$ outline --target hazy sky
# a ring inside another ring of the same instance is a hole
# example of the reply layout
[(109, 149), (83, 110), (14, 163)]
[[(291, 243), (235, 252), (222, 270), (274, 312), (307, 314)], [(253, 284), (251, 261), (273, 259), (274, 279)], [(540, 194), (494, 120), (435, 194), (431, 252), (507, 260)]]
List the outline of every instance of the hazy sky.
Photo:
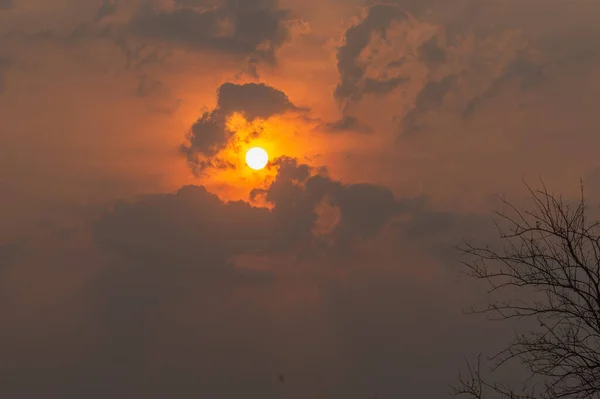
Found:
[[(494, 242), (490, 211), (498, 207), (494, 194), (506, 195), (516, 203), (527, 203), (523, 180), (536, 184), (541, 176), (552, 191), (575, 195), (583, 178), (590, 199), (600, 201), (600, 1), (590, 0), (481, 1), (465, 0), (0, 0), (0, 397), (13, 399), (250, 398), (275, 399), (444, 398), (464, 358), (495, 348), (512, 337), (510, 329), (461, 314), (461, 308), (484, 301), (482, 286), (464, 277), (454, 246), (466, 239)], [(245, 151), (256, 144), (268, 150), (272, 161), (267, 169), (255, 173), (244, 164)]]

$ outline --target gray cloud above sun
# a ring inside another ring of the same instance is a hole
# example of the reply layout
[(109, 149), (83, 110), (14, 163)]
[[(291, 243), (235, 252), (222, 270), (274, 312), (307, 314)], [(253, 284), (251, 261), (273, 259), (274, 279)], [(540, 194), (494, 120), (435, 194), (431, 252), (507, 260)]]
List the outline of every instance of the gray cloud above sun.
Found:
[[(225, 1), (212, 8), (214, 2), (198, 1), (175, 1), (184, 7), (165, 11), (146, 7), (131, 22), (131, 30), (138, 35), (180, 44), (196, 50), (213, 50), (221, 52), (244, 55), (252, 55), (270, 62), (274, 62), (275, 50), (288, 39), (288, 32), (285, 23), (288, 11), (278, 7), (278, 2), (273, 0), (248, 0), (244, 1)], [(207, 6), (204, 10), (192, 6)]]
[(250, 122), (258, 118), (266, 119), (274, 115), (281, 114), (287, 111), (299, 110), (289, 99), (286, 94), (281, 91), (264, 84), (249, 83), (240, 85), (232, 83), (224, 83), (218, 88), (216, 109), (206, 112), (192, 125), (189, 137), (189, 145), (182, 146), (182, 150), (192, 164), (199, 165), (195, 155), (199, 153), (207, 156), (214, 155), (226, 145), (232, 133), (227, 130), (226, 124), (227, 118), (236, 112), (242, 113)]

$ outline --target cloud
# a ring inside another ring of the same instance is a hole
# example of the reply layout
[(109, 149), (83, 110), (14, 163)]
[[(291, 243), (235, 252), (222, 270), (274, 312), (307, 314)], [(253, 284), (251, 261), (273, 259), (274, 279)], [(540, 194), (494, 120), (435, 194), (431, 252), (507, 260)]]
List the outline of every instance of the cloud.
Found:
[(372, 133), (373, 129), (367, 125), (361, 123), (357, 117), (349, 116), (347, 115), (336, 121), (324, 124), (324, 126), (327, 131), (334, 132), (348, 131), (352, 132), (365, 133)]
[(530, 90), (543, 82), (543, 65), (536, 64), (532, 61), (527, 59), (525, 55), (521, 54), (509, 63), (505, 68), (502, 74), (494, 80), (486, 90), (480, 95), (474, 97), (469, 100), (462, 114), (463, 118), (468, 118), (473, 115), (477, 108), (487, 100), (493, 98), (498, 95), (501, 90), (510, 82), (519, 81), (520, 88), (521, 92)]
[[(544, 20), (555, 20), (556, 31), (564, 32), (560, 36), (546, 27), (542, 33), (540, 25), (526, 23), (530, 10), (528, 5), (504, 5), (494, 10), (492, 6), (472, 1), (454, 2), (452, 12), (448, 3), (433, 1), (420, 3), (409, 1), (394, 1), (367, 7), (361, 20), (347, 29), (344, 34), (344, 41), (337, 51), (337, 66), (340, 80), (333, 94), (343, 105), (344, 115), (355, 117), (364, 114), (374, 98), (364, 99), (364, 95), (373, 94), (383, 97), (390, 105), (394, 101), (402, 111), (390, 111), (387, 117), (399, 123), (398, 133), (405, 136), (429, 128), (426, 122), (432, 114), (438, 116), (460, 107), (463, 121), (471, 118), (484, 103), (489, 102), (517, 83), (520, 96), (547, 83), (547, 74), (568, 64), (584, 67), (582, 47), (588, 48), (585, 60), (595, 60), (592, 28), (587, 25), (576, 35), (559, 17), (565, 5), (555, 4), (544, 11)], [(445, 102), (446, 94), (451, 92), (452, 100)]]
[[(419, 120), (424, 113), (438, 109), (443, 103), (445, 95), (455, 84), (459, 83), (458, 75), (465, 74), (465, 65), (457, 65), (455, 46), (461, 46), (467, 28), (461, 18), (466, 14), (478, 11), (465, 2), (458, 4), (457, 11), (452, 14), (437, 12), (442, 8), (439, 2), (422, 2), (399, 1), (386, 4), (378, 4), (368, 7), (364, 18), (346, 31), (344, 44), (338, 49), (337, 56), (340, 81), (335, 91), (334, 96), (345, 103), (344, 109), (345, 115), (358, 108), (365, 94), (374, 94), (391, 101), (400, 100), (408, 111), (399, 118), (395, 114), (392, 118), (401, 120), (400, 131), (406, 134), (419, 130)], [(400, 96), (413, 99), (412, 104), (398, 99)], [(416, 92), (414, 86), (421, 86)], [(392, 93), (399, 88), (398, 93)]]
[(147, 7), (131, 20), (130, 27), (132, 32), (140, 36), (178, 44), (197, 50), (209, 50), (231, 54), (250, 56), (270, 62), (275, 62), (275, 52), (289, 37), (286, 21), (289, 11), (279, 8), (277, 0), (248, 0), (243, 2), (233, 1), (225, 1), (223, 5), (212, 7), (199, 7), (211, 4), (206, 2), (176, 2), (176, 7), (169, 9), (156, 9)]
[[(360, 63), (359, 58), (361, 54), (370, 43), (372, 34), (378, 33), (384, 37), (386, 29), (391, 25), (392, 21), (402, 19), (407, 17), (405, 11), (399, 7), (392, 5), (379, 4), (369, 7), (365, 18), (359, 23), (349, 28), (345, 33), (345, 43), (337, 50), (337, 64), (340, 77), (340, 81), (335, 90), (335, 95), (338, 99), (353, 98), (360, 98), (362, 94), (363, 79), (365, 74), (365, 67)], [(370, 85), (373, 87), (378, 84), (372, 81)]]
[(234, 112), (241, 112), (250, 120), (258, 118), (265, 119), (273, 115), (296, 109), (285, 93), (272, 87), (263, 84), (249, 83), (241, 85), (230, 83), (225, 83), (219, 88), (217, 105), (220, 111), (226, 114), (230, 114)]
[(375, 94), (382, 95), (386, 94), (390, 92), (403, 83), (407, 82), (410, 78), (402, 77), (389, 78), (391, 79), (380, 80), (369, 78), (365, 79), (363, 88), (362, 92), (365, 94)]
[(229, 257), (245, 253), (263, 254), (288, 250), (309, 250), (315, 238), (313, 234), (318, 218), (317, 207), (325, 200), (329, 206), (339, 209), (340, 218), (330, 233), (337, 238), (346, 240), (358, 237), (374, 237), (393, 216), (406, 209), (402, 202), (398, 202), (388, 189), (368, 184), (345, 185), (291, 158), (280, 158), (273, 163), (279, 169), (276, 177), (267, 189), (255, 189), (250, 195), (255, 198), (263, 195), (266, 202), (272, 204), (272, 209), (258, 208), (242, 201), (225, 203), (201, 186), (185, 186), (176, 193), (143, 197), (139, 202), (118, 204), (96, 225), (95, 232), (96, 241), (103, 246), (114, 250), (126, 258), (161, 259), (180, 262), (185, 260), (200, 265), (207, 262), (225, 267)]
[(442, 104), (446, 95), (457, 81), (458, 77), (454, 75), (449, 75), (438, 81), (428, 81), (416, 97), (413, 109), (403, 118), (402, 135), (409, 135), (419, 131), (421, 128), (418, 119), (420, 115), (430, 110), (434, 110), (440, 107)]
[(244, 202), (223, 203), (217, 196), (206, 191), (203, 187), (188, 186), (181, 188), (176, 194), (155, 195), (147, 196), (136, 202), (118, 204), (101, 220), (95, 226), (95, 240), (100, 246), (113, 250), (126, 259), (133, 261), (152, 261), (156, 264), (170, 263), (187, 267), (203, 267), (206, 273), (214, 272), (218, 274), (220, 268), (225, 268), (229, 257), (241, 251), (249, 251), (259, 247), (272, 222), (265, 217), (269, 212), (265, 209), (255, 208)]
[(289, 99), (286, 94), (279, 90), (264, 84), (250, 83), (240, 85), (232, 83), (225, 83), (219, 87), (217, 94), (217, 104), (214, 110), (205, 113), (193, 124), (189, 137), (189, 145), (185, 145), (182, 149), (190, 162), (198, 164), (197, 154), (208, 156), (214, 155), (224, 147), (233, 133), (229, 131), (226, 126), (227, 118), (237, 112), (242, 114), (250, 121), (257, 119), (266, 119), (274, 115), (281, 114), (287, 111), (300, 110)]
[[(277, 160), (278, 176), (266, 189), (253, 192), (273, 205), (271, 209), (253, 207), (246, 201), (225, 202), (201, 186), (186, 186), (174, 193), (149, 195), (115, 204), (94, 224), (93, 242), (114, 260), (86, 289), (86, 313), (95, 326), (102, 326), (103, 335), (94, 344), (97, 350), (87, 357), (86, 367), (76, 372), (75, 387), (94, 386), (99, 393), (121, 396), (124, 390), (181, 393), (219, 393), (231, 398), (249, 389), (266, 397), (276, 397), (277, 375), (283, 372), (299, 397), (320, 390), (331, 390), (342, 381), (350, 381), (374, 366), (380, 373), (399, 359), (389, 351), (424, 355), (432, 341), (428, 327), (449, 319), (446, 309), (414, 309), (416, 291), (433, 295), (433, 280), (421, 283), (417, 276), (428, 273), (426, 262), (411, 262), (408, 254), (437, 233), (435, 243), (452, 241), (454, 221), (429, 211), (423, 201), (396, 199), (389, 189), (371, 184), (343, 184), (322, 171), (288, 158)], [(399, 373), (388, 371), (390, 379), (402, 378), (402, 390), (417, 368), (426, 367), (408, 362)], [(386, 393), (397, 388), (378, 386), (379, 378), (367, 373), (368, 390), (377, 386)], [(347, 368), (341, 360), (349, 356), (365, 366)], [(324, 203), (338, 216), (330, 219), (318, 211)], [(336, 387), (348, 396), (355, 387), (351, 382)], [(322, 380), (308, 370), (328, 375)], [(394, 220), (399, 216), (413, 216), (407, 220)], [(369, 330), (373, 339), (363, 340)], [(447, 367), (443, 355), (438, 360)], [(155, 362), (145, 363), (148, 356)]]
[(446, 60), (446, 54), (444, 49), (439, 45), (437, 36), (435, 36), (430, 39), (424, 42), (419, 49), (419, 54), (420, 58), (424, 63), (429, 64), (435, 64), (440, 63)]

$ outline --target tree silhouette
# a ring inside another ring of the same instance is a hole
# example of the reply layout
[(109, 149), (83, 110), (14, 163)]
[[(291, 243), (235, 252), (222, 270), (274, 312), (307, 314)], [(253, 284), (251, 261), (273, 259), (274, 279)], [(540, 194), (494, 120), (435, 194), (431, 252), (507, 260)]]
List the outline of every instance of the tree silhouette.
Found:
[[(527, 185), (534, 204), (531, 210), (521, 209), (500, 197), (508, 212), (497, 212), (496, 224), (503, 244), (501, 249), (495, 250), (488, 245), (481, 247), (467, 243), (460, 249), (467, 259), (464, 263), (470, 276), (486, 281), (490, 288), (489, 295), (512, 299), (491, 302), (482, 309), (471, 309), (468, 313), (484, 314), (493, 320), (525, 319), (537, 322), (526, 332), (517, 334), (505, 348), (488, 358), (490, 366), (486, 373), (482, 372), (481, 354), (474, 365), (467, 361), (466, 374), (459, 372), (458, 383), (452, 386), (452, 394), (474, 399), (489, 398), (549, 399), (560, 398), (600, 398), (600, 222), (587, 220), (588, 211), (582, 186), (580, 200), (573, 204), (551, 194), (542, 183), (542, 189), (534, 190)], [(495, 378), (500, 368), (505, 368), (521, 364), (528, 373), (528, 378), (517, 386), (501, 383)]]

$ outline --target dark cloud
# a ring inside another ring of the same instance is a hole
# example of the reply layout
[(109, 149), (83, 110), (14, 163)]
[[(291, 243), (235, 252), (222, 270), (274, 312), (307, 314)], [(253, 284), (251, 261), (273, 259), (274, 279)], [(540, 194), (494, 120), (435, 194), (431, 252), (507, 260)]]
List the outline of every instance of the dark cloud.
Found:
[(360, 122), (358, 118), (352, 116), (346, 115), (339, 120), (325, 124), (325, 130), (332, 132), (338, 132), (345, 131), (361, 133), (372, 133), (373, 129), (369, 126)]
[(395, 68), (397, 68), (401, 66), (406, 62), (406, 58), (404, 57), (402, 57), (397, 60), (390, 62), (387, 66), (388, 69)]
[(182, 147), (191, 162), (198, 153), (208, 156), (213, 155), (221, 149), (226, 143), (230, 134), (226, 131), (225, 122), (225, 116), (220, 115), (216, 110), (210, 113), (206, 113), (193, 124), (189, 137), (189, 146)]
[(446, 54), (444, 49), (439, 45), (438, 40), (439, 40), (438, 36), (433, 36), (432, 38), (424, 42), (419, 49), (419, 53), (421, 61), (429, 65), (433, 64), (437, 64), (446, 61)]
[(261, 118), (265, 119), (273, 115), (278, 114), (297, 109), (292, 103), (284, 92), (263, 84), (250, 83), (242, 85), (230, 83), (225, 83), (218, 89), (218, 109), (228, 115), (234, 112), (241, 112), (250, 120)]
[(273, 253), (311, 245), (313, 239), (312, 234), (317, 218), (316, 208), (323, 201), (327, 201), (330, 206), (339, 208), (341, 218), (332, 233), (340, 237), (370, 237), (376, 234), (393, 216), (406, 209), (405, 204), (396, 200), (389, 189), (369, 184), (345, 185), (315, 171), (291, 158), (283, 158), (273, 161), (278, 170), (277, 177), (267, 189), (254, 189), (252, 197), (264, 196), (265, 200), (273, 205), (272, 210), (254, 207), (245, 202), (224, 202), (202, 187), (192, 186), (184, 187), (174, 194), (147, 196), (136, 202), (117, 204), (96, 226), (95, 233), (96, 241), (104, 247), (111, 248), (127, 258), (168, 259), (173, 262), (187, 262), (208, 267), (225, 267), (228, 258), (240, 253)]
[[(141, 356), (137, 346), (122, 338), (134, 335), (143, 336), (143, 327), (152, 321), (156, 311), (174, 301), (179, 301), (178, 292), (189, 290), (200, 293), (208, 305), (213, 297), (222, 299), (215, 306), (222, 307), (224, 299), (240, 288), (268, 287), (279, 270), (253, 271), (237, 268), (233, 260), (236, 256), (249, 255), (274, 257), (280, 254), (292, 259), (316, 258), (333, 252), (346, 261), (352, 257), (352, 249), (359, 240), (373, 238), (398, 214), (410, 211), (412, 202), (396, 200), (389, 189), (369, 184), (346, 185), (333, 180), (290, 158), (276, 160), (279, 170), (276, 179), (266, 190), (254, 190), (253, 196), (261, 195), (274, 206), (271, 210), (254, 207), (244, 201), (224, 202), (201, 186), (187, 186), (172, 194), (150, 195), (131, 202), (119, 202), (94, 225), (94, 241), (99, 247), (118, 255), (120, 267), (109, 272), (106, 283), (97, 283), (110, 318), (102, 322), (120, 330), (116, 345), (131, 356)], [(330, 231), (334, 243), (327, 245), (315, 231), (319, 216), (317, 209), (324, 201), (339, 210), (339, 219)], [(200, 321), (210, 317), (210, 310), (200, 303), (194, 314)], [(196, 361), (202, 368), (211, 366), (204, 357)], [(235, 323), (234, 314), (226, 314), (227, 324)], [(247, 362), (250, 354), (238, 353), (237, 358)], [(236, 369), (237, 362), (222, 366), (231, 370)], [(111, 293), (110, 303), (106, 303), (107, 293)], [(253, 335), (254, 344), (258, 338)]]
[[(415, 18), (416, 23), (426, 22), (429, 26), (436, 26), (437, 33), (420, 43), (414, 56), (427, 70), (427, 77), (422, 90), (417, 96), (412, 110), (407, 114), (402, 123), (402, 131), (406, 133), (415, 132), (423, 128), (422, 121), (423, 113), (442, 107), (446, 91), (455, 86), (463, 110), (462, 117), (467, 120), (484, 103), (492, 100), (506, 87), (516, 84), (521, 93), (537, 88), (546, 81), (548, 73), (575, 68), (583, 72), (598, 63), (597, 27), (589, 23), (584, 24), (576, 30), (560, 21), (560, 16), (566, 12), (562, 4), (554, 3), (540, 15), (540, 20), (555, 21), (556, 30), (541, 30), (541, 26), (527, 22), (527, 16), (534, 12), (534, 7), (528, 4), (508, 5), (496, 8), (490, 4), (467, 0), (454, 4), (432, 1), (419, 3), (411, 1), (398, 0), (370, 6), (363, 20), (347, 30), (344, 45), (338, 49), (338, 66), (340, 81), (335, 92), (336, 98), (357, 102), (367, 92), (386, 94), (402, 83), (403, 76), (395, 77), (393, 81), (387, 80), (387, 72), (400, 69), (413, 54), (404, 54), (395, 61), (387, 64), (382, 76), (376, 78), (366, 77), (367, 71), (378, 68), (376, 62), (379, 49), (371, 40), (373, 35), (378, 35), (385, 41), (389, 40), (389, 30), (393, 21), (401, 21), (408, 14)], [(477, 51), (467, 58), (457, 58), (455, 50), (469, 46), (467, 37), (474, 37)], [(513, 36), (513, 41), (509, 46), (503, 45), (503, 37)], [(503, 64), (503, 69), (499, 75), (490, 65), (498, 65)], [(371, 57), (365, 57), (367, 50), (371, 50)], [(492, 61), (493, 52), (499, 57)], [(391, 55), (382, 50), (386, 57)]]
[(419, 93), (416, 98), (416, 104), (415, 108), (420, 111), (423, 111), (429, 108), (439, 107), (442, 103), (446, 95), (452, 86), (457, 80), (457, 76), (453, 75), (449, 75), (438, 81), (430, 80)]
[(414, 107), (404, 118), (402, 122), (402, 127), (401, 134), (405, 135), (414, 133), (420, 130), (419, 119), (423, 113), (441, 106), (446, 95), (458, 80), (458, 76), (454, 75), (449, 75), (440, 80), (431, 80), (427, 82), (416, 98)]
[[(321, 175), (314, 176), (310, 167), (287, 158), (278, 160), (279, 173), (269, 189), (254, 195), (262, 195), (274, 205), (272, 210), (253, 207), (245, 202), (225, 202), (198, 186), (184, 187), (174, 194), (144, 196), (136, 201), (118, 203), (95, 224), (94, 241), (98, 246), (118, 256), (118, 263), (86, 290), (94, 300), (93, 313), (99, 323), (107, 328), (100, 344), (104, 349), (96, 355), (86, 378), (77, 380), (97, 384), (104, 378), (113, 382), (109, 385), (101, 385), (103, 392), (119, 396), (126, 387), (141, 392), (162, 392), (170, 382), (178, 381), (176, 392), (228, 392), (226, 375), (233, 374), (238, 388), (254, 380), (253, 392), (264, 392), (267, 397), (276, 397), (269, 390), (270, 378), (299, 366), (292, 364), (284, 365), (268, 360), (271, 353), (284, 350), (281, 341), (273, 332), (268, 311), (257, 308), (261, 293), (272, 288), (277, 270), (254, 271), (237, 268), (232, 259), (237, 255), (265, 255), (290, 254), (290, 260), (320, 251), (312, 231), (317, 220), (316, 205), (328, 196), (341, 211), (341, 224), (336, 228), (338, 239), (374, 235), (400, 208), (389, 190), (365, 184), (347, 186)], [(181, 373), (162, 373), (159, 378), (148, 378), (145, 356), (156, 351), (160, 341), (167, 344), (172, 357)], [(194, 292), (195, 298), (184, 320), (165, 318), (169, 313), (179, 313)], [(188, 373), (192, 370), (203, 373), (199, 380)], [(249, 297), (239, 297), (240, 292), (255, 292)], [(193, 341), (195, 350), (183, 349)], [(288, 310), (288, 317), (295, 314), (294, 308)], [(186, 342), (179, 350), (176, 341)], [(295, 315), (291, 320), (302, 320), (302, 316)], [(147, 380), (137, 387), (138, 378)]]
[[(432, 19), (425, 11), (436, 2), (400, 0), (389, 3), (372, 5), (368, 8), (365, 18), (358, 24), (351, 27), (346, 31), (344, 45), (338, 49), (338, 71), (341, 79), (334, 93), (339, 100), (359, 101), (364, 94), (387, 95), (411, 78), (401, 69), (412, 54), (392, 55), (398, 58), (394, 61), (389, 62), (377, 78), (367, 77), (366, 72), (373, 60), (361, 60), (362, 55), (371, 43), (372, 35), (379, 35), (384, 41), (388, 41), (388, 32), (393, 21), (401, 21), (411, 17), (426, 19)], [(422, 114), (441, 105), (446, 94), (458, 78), (452, 73), (440, 78), (433, 75), (434, 69), (446, 63), (447, 55), (439, 34), (435, 34), (420, 44), (414, 57), (428, 69), (428, 76), (421, 91), (417, 95), (413, 106), (401, 123), (403, 134), (415, 132), (420, 129), (420, 119)], [(377, 49), (372, 49), (373, 52), (378, 53)], [(456, 17), (449, 19), (455, 22)]]
[[(335, 90), (335, 97), (339, 99), (346, 99), (360, 97), (365, 73), (365, 66), (361, 65), (358, 59), (362, 51), (369, 45), (372, 35), (376, 33), (385, 37), (386, 30), (394, 20), (399, 20), (407, 17), (403, 8), (397, 6), (384, 4), (372, 5), (368, 10), (366, 17), (359, 23), (349, 28), (345, 34), (345, 43), (338, 49), (337, 56), (337, 65), (340, 77), (340, 81)], [(370, 86), (375, 86), (372, 82)]]
[[(375, 392), (388, 396), (415, 391), (454, 364), (447, 352), (463, 349), (455, 340), (450, 351), (447, 342), (454, 314), (431, 299), (441, 292), (451, 298), (453, 285), (443, 278), (428, 278), (425, 284), (412, 277), (410, 273), (427, 273), (425, 264), (381, 253), (378, 240), (397, 214), (424, 213), (409, 225), (421, 230), (407, 234), (417, 238), (409, 244), (416, 247), (420, 241), (432, 242), (432, 232), (452, 230), (452, 221), (436, 222), (436, 215), (427, 217), (422, 201), (397, 200), (388, 188), (369, 184), (344, 184), (292, 158), (277, 159), (278, 178), (260, 194), (274, 206), (271, 210), (255, 207), (243, 201), (226, 202), (199, 186), (186, 186), (174, 193), (149, 195), (116, 203), (94, 221), (92, 242), (106, 261), (101, 267), (78, 255), (55, 284), (63, 291), (74, 274), (83, 269), (90, 275), (66, 296), (42, 284), (51, 304), (38, 308), (8, 306), (2, 321), (11, 321), (0, 332), (4, 361), (0, 369), (0, 392), (7, 397), (87, 398), (242, 397), (248, 393), (266, 398), (290, 397), (329, 397), (362, 398)], [(325, 202), (339, 210), (339, 220), (332, 230), (333, 250), (321, 242), (314, 230), (320, 217), (316, 208)], [(406, 250), (402, 236), (391, 230), (390, 245), (397, 255)], [(52, 276), (62, 269), (56, 259), (45, 259), (40, 268)], [(252, 265), (263, 270), (240, 267), (235, 255), (258, 255)], [(427, 389), (427, 397), (440, 397), (445, 387)], [(319, 297), (296, 300), (292, 297), (315, 290)], [(364, 243), (376, 243), (365, 255), (358, 254)], [(430, 362), (413, 360), (436, 355), (438, 360), (433, 367)], [(280, 372), (286, 375), (285, 388), (276, 380)], [(46, 340), (31, 332), (42, 326)], [(386, 270), (379, 264), (386, 262), (395, 266)], [(343, 277), (328, 277), (335, 272)]]
[[(397, 342), (403, 353), (410, 353), (416, 342), (426, 348), (432, 340), (397, 340), (409, 326), (422, 336), (425, 326), (446, 314), (433, 311), (406, 316), (414, 300), (414, 288), (405, 276), (378, 273), (378, 257), (373, 253), (363, 271), (342, 282), (318, 279), (324, 295), (318, 309), (291, 305), (276, 313), (268, 310), (260, 299), (277, 285), (279, 269), (291, 269), (286, 263), (323, 253), (325, 249), (313, 231), (318, 221), (317, 206), (325, 201), (339, 210), (340, 219), (332, 231), (334, 251), (329, 251), (322, 272), (341, 264), (343, 270), (352, 271), (357, 245), (381, 233), (396, 215), (416, 212), (420, 215), (400, 225), (415, 245), (422, 240), (429, 242), (433, 231), (451, 228), (453, 222), (426, 211), (423, 201), (399, 200), (386, 188), (369, 184), (346, 185), (289, 158), (276, 161), (279, 171), (276, 179), (267, 189), (254, 191), (273, 204), (273, 209), (257, 208), (243, 201), (226, 203), (200, 186), (187, 186), (172, 194), (151, 195), (117, 204), (97, 221), (94, 228), (94, 241), (97, 246), (116, 255), (115, 263), (84, 290), (90, 304), (86, 312), (96, 331), (93, 351), (77, 369), (70, 384), (60, 384), (82, 395), (93, 388), (95, 397), (122, 397), (133, 394), (154, 398), (168, 393), (172, 395), (220, 394), (224, 397), (238, 397), (242, 391), (258, 393), (267, 398), (278, 397), (276, 378), (279, 373), (286, 373), (286, 383), (300, 390), (316, 391), (320, 384), (304, 373), (316, 369), (328, 373), (323, 386), (330, 388), (366, 369), (362, 367), (326, 371), (350, 354), (358, 363), (375, 364), (379, 371), (400, 360), (389, 352), (391, 342)], [(285, 260), (272, 262), (262, 271), (239, 268), (233, 260), (236, 255), (282, 255)], [(388, 370), (385, 379), (405, 378), (404, 371)], [(285, 300), (285, 293), (268, 296), (270, 306)], [(348, 396), (354, 384), (346, 382), (337, 387)], [(368, 372), (369, 388), (377, 386), (381, 373), (372, 381)], [(379, 342), (363, 341), (368, 330)], [(401, 245), (399, 233), (393, 241)], [(382, 388), (387, 393), (392, 385)]]
[(182, 187), (176, 194), (152, 195), (133, 203), (119, 203), (95, 226), (96, 242), (103, 247), (111, 249), (128, 259), (150, 259), (170, 261), (174, 264), (186, 263), (191, 267), (205, 267), (209, 269), (223, 267), (229, 257), (239, 252), (256, 250), (265, 239), (264, 235), (269, 231), (268, 210), (255, 208), (244, 202), (225, 203), (202, 187), (194, 186)]
[[(366, 15), (362, 21), (352, 26), (344, 34), (344, 43), (337, 51), (337, 64), (340, 80), (334, 92), (335, 97), (340, 100), (348, 99), (359, 100), (364, 93), (385, 94), (392, 90), (400, 84), (408, 80), (407, 76), (391, 78), (382, 77), (377, 79), (365, 77), (366, 69), (368, 65), (361, 63), (359, 59), (362, 52), (368, 47), (373, 35), (378, 35), (387, 41), (387, 32), (393, 22), (405, 20), (410, 16), (420, 17), (435, 1), (425, 0), (397, 0), (369, 6), (366, 11)], [(424, 57), (429, 57), (433, 60), (440, 58), (439, 49), (433, 48), (433, 43), (429, 43), (420, 49)], [(403, 57), (388, 64), (388, 69), (400, 66), (404, 61)]]
[(263, 60), (274, 62), (276, 49), (282, 45), (290, 36), (285, 24), (288, 17), (288, 12), (278, 7), (278, 2), (274, 0), (250, 0), (242, 1), (226, 0), (222, 6), (204, 8), (192, 7), (189, 1), (183, 3), (171, 10), (155, 10), (149, 7), (145, 8), (131, 22), (131, 28), (133, 32), (141, 36), (181, 44), (197, 50), (208, 50), (254, 57)]
[(192, 126), (189, 138), (190, 144), (182, 148), (190, 162), (198, 163), (196, 157), (197, 153), (207, 156), (213, 155), (225, 145), (231, 134), (225, 127), (227, 117), (236, 112), (242, 113), (247, 119), (266, 118), (289, 111), (298, 109), (289, 99), (285, 93), (264, 84), (249, 83), (241, 85), (226, 83), (219, 87), (217, 95), (217, 106), (213, 111), (207, 112)]
[[(595, 28), (583, 27), (575, 33), (571, 28), (560, 37), (555, 34), (541, 35), (528, 25), (523, 25), (523, 13), (534, 10), (526, 5), (500, 7), (496, 10), (490, 5), (468, 0), (456, 3), (454, 8), (448, 4), (434, 1), (420, 2), (399, 0), (369, 6), (363, 20), (346, 31), (345, 42), (337, 51), (339, 80), (334, 96), (339, 100), (347, 100), (347, 104), (359, 101), (367, 93), (386, 95), (410, 78), (408, 72), (402, 70), (407, 61), (419, 61), (427, 72), (423, 88), (416, 96), (412, 108), (401, 123), (404, 134), (413, 133), (423, 128), (423, 114), (443, 106), (445, 95), (452, 87), (456, 87), (463, 112), (463, 119), (470, 117), (479, 106), (495, 97), (505, 87), (513, 82), (519, 83), (521, 92), (538, 87), (544, 80), (545, 71), (561, 66), (578, 64), (582, 68), (585, 63), (596, 59)], [(397, 35), (390, 38), (389, 31), (393, 22), (405, 20), (408, 14), (413, 17), (416, 24), (425, 23), (429, 26), (435, 26), (437, 32), (420, 43), (415, 54), (390, 54), (387, 48), (381, 49), (371, 40), (374, 35), (381, 37), (382, 41), (397, 40)], [(456, 50), (469, 45), (466, 38), (475, 37), (477, 52), (466, 58), (457, 58)], [(381, 67), (376, 63), (392, 56), (399, 57), (396, 61), (388, 62), (377, 78), (366, 76)], [(556, 18), (562, 6), (553, 5), (544, 18)], [(490, 65), (499, 63), (505, 66), (499, 76)], [(503, 47), (502, 37), (507, 37), (513, 35), (513, 42), (507, 47)], [(492, 61), (492, 55), (495, 51), (500, 59)], [(482, 87), (473, 92), (473, 87)], [(405, 68), (413, 68), (414, 63)]]
[(364, 84), (362, 92), (366, 94), (371, 94), (384, 95), (389, 93), (394, 90), (398, 86), (410, 80), (410, 79), (406, 77), (401, 76), (387, 79), (380, 79), (367, 78), (364, 80)]
[[(264, 194), (267, 201), (274, 203), (273, 215), (281, 220), (282, 224), (286, 224), (286, 231), (277, 231), (277, 237), (285, 237), (303, 230), (307, 235), (314, 229), (317, 218), (316, 207), (325, 200), (328, 205), (339, 209), (340, 215), (339, 221), (331, 232), (338, 244), (343, 245), (350, 239), (357, 237), (371, 237), (379, 231), (390, 218), (404, 210), (403, 203), (396, 201), (393, 195), (389, 189), (369, 184), (345, 185), (332, 180), (325, 175), (319, 174), (311, 176), (309, 167), (305, 165), (298, 165), (294, 159), (283, 158), (278, 161), (279, 167), (279, 174), (271, 186), (266, 190), (253, 190), (253, 196)], [(302, 237), (295, 237), (296, 241)]]
[(543, 80), (543, 71), (544, 65), (537, 64), (530, 60), (528, 60), (524, 54), (519, 54), (516, 58), (509, 63), (501, 75), (491, 83), (489, 87), (480, 95), (470, 99), (465, 108), (462, 116), (466, 119), (473, 115), (477, 108), (487, 100), (494, 98), (508, 83), (516, 81), (519, 82), (521, 91), (529, 90), (538, 86)]

